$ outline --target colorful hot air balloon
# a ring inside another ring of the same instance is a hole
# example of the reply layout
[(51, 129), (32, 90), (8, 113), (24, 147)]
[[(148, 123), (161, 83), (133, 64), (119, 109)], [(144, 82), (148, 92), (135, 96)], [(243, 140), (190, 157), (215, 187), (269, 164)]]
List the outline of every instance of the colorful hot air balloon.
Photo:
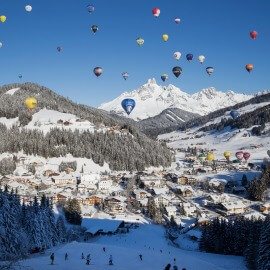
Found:
[(26, 105), (30, 111), (35, 108), (37, 104), (37, 100), (34, 98), (27, 98), (25, 102)]
[(128, 72), (124, 72), (123, 71), (122, 76), (125, 80), (127, 80), (129, 76)]
[(87, 5), (87, 7), (86, 7), (88, 12), (91, 14), (94, 12), (95, 8), (93, 5)]
[(162, 37), (163, 41), (166, 42), (168, 41), (169, 37), (167, 34), (163, 34)]
[(258, 34), (259, 33), (255, 31), (251, 31), (250, 34), (250, 36), (253, 40), (257, 38)]
[(177, 78), (181, 75), (182, 71), (182, 68), (178, 66), (177, 66), (173, 68), (172, 71), (173, 73), (176, 77)]
[(130, 114), (133, 110), (135, 108), (136, 104), (135, 100), (131, 99), (124, 99), (121, 104), (123, 109), (124, 109), (127, 114), (130, 115)]
[(28, 5), (26, 7), (25, 5), (25, 9), (29, 14), (32, 10), (32, 6)]
[(235, 119), (239, 116), (239, 112), (235, 110), (232, 110), (230, 113), (231, 117), (234, 119)]
[(198, 57), (199, 62), (202, 64), (205, 60), (205, 56), (201, 55)]
[(94, 34), (99, 30), (99, 27), (97, 25), (93, 25), (91, 28), (91, 30), (92, 30)]
[(246, 152), (243, 154), (243, 156), (246, 162), (250, 157), (251, 156), (250, 153)]
[(179, 52), (175, 52), (174, 54), (174, 58), (177, 60), (179, 60), (181, 57), (181, 53)]
[(175, 18), (175, 20), (174, 20), (176, 24), (178, 24), (182, 21), (181, 20), (180, 18)]
[(2, 15), (0, 16), (0, 20), (3, 24), (5, 22), (7, 18), (5, 17), (7, 16)]
[(57, 51), (60, 52), (62, 51), (62, 47), (57, 47)]
[(95, 67), (93, 71), (94, 73), (98, 78), (103, 72), (103, 71), (101, 67), (96, 67), (96, 69)]
[(250, 73), (253, 69), (253, 64), (247, 64), (245, 68), (246, 68), (246, 70)]
[(212, 67), (208, 67), (207, 66), (206, 71), (209, 76), (211, 76), (214, 71), (214, 68)]
[(244, 157), (244, 153), (242, 151), (238, 151), (238, 153), (237, 151), (235, 155), (237, 159), (241, 162), (242, 161)]
[(160, 9), (158, 8), (154, 8), (152, 11), (152, 13), (156, 18), (159, 17), (160, 13)]
[(187, 54), (186, 57), (186, 58), (190, 63), (193, 59), (193, 54)]
[(205, 161), (206, 157), (206, 155), (202, 153), (203, 154), (201, 154), (198, 156), (200, 161), (203, 162)]
[(214, 154), (210, 152), (210, 153), (207, 154), (206, 159), (210, 162), (212, 162), (214, 159)]
[(161, 78), (163, 82), (167, 81), (168, 77), (168, 74), (163, 74), (162, 73)]
[(231, 153), (227, 151), (225, 152), (224, 153), (224, 157), (229, 161), (231, 154)]
[(144, 43), (144, 39), (142, 38), (137, 38), (136, 41), (139, 46), (142, 46)]

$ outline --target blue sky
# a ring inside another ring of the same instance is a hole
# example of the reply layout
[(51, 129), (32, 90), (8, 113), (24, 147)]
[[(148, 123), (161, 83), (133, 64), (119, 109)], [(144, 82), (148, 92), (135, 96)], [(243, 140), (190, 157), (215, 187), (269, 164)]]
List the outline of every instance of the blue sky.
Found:
[[(67, 96), (77, 102), (95, 106), (112, 99), (125, 91), (130, 91), (137, 88), (154, 76), (161, 85), (160, 75), (168, 72), (169, 78), (166, 84), (174, 84), (183, 91), (193, 93), (205, 88), (213, 86), (222, 91), (233, 90), (237, 92), (252, 93), (262, 90), (270, 89), (270, 79), (268, 65), (270, 61), (270, 21), (269, 17), (270, 1), (266, 0), (180, 0), (114, 0), (28, 0), (0, 0), (0, 13), (7, 16), (7, 22), (0, 25), (0, 41), (4, 44), (0, 51), (0, 84), (19, 82), (18, 73), (23, 75), (22, 81), (30, 81), (45, 85), (63, 96)], [(171, 71), (176, 64), (183, 68), (183, 74), (176, 80)], [(103, 67), (103, 75), (97, 79), (92, 73), (95, 66)], [(254, 42), (249, 36), (250, 30), (257, 30), (260, 34)], [(154, 18), (151, 11), (155, 7), (161, 8), (160, 18)], [(210, 78), (205, 71), (206, 66), (213, 66), (216, 70)], [(244, 66), (249, 63), (254, 63), (254, 71), (249, 75)], [(188, 63), (185, 58), (186, 53), (193, 53), (195, 58), (192, 63)], [(86, 9), (87, 4), (93, 4), (97, 10), (90, 15)], [(145, 44), (140, 48), (135, 42), (138, 37), (145, 38)], [(201, 54), (205, 55), (206, 59), (203, 65), (198, 64), (197, 56)], [(173, 59), (174, 51), (180, 51), (182, 56), (179, 62)], [(128, 71), (131, 77), (125, 82), (121, 76), (122, 71)], [(33, 11), (28, 15), (23, 8), (28, 4), (32, 5)], [(94, 36), (90, 29), (95, 23), (100, 29)], [(161, 37), (165, 33), (169, 35), (168, 43), (164, 43)], [(175, 17), (182, 18), (179, 26), (173, 22)], [(63, 51), (58, 53), (56, 47), (62, 45)]]

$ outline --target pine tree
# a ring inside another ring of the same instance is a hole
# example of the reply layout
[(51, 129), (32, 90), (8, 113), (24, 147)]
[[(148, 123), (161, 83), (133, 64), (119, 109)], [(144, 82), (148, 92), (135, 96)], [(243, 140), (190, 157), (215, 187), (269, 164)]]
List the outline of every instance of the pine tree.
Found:
[(264, 222), (261, 230), (259, 246), (258, 263), (258, 269), (261, 270), (269, 270), (270, 268), (270, 216), (268, 215)]
[(82, 218), (81, 213), (81, 209), (79, 204), (77, 200), (75, 199), (70, 199), (72, 200), (68, 200), (66, 205), (64, 208), (65, 217), (68, 222), (75, 225), (81, 225)]
[(62, 243), (66, 242), (67, 236), (66, 228), (64, 222), (64, 220), (62, 216), (59, 216), (56, 223), (57, 234), (59, 242)]

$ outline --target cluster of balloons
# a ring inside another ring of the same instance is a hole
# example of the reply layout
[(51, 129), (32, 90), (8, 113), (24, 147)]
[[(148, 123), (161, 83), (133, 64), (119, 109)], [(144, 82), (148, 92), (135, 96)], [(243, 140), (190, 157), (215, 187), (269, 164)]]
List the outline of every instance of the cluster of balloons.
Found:
[[(258, 34), (258, 32), (256, 31), (251, 31), (250, 33), (250, 37), (254, 40), (257, 38)], [(253, 64), (247, 64), (245, 67), (248, 72), (250, 73), (253, 69), (254, 68)]]
[(246, 162), (250, 157), (251, 156), (249, 152), (237, 151), (235, 155), (238, 161), (241, 162), (243, 161), (243, 158)]

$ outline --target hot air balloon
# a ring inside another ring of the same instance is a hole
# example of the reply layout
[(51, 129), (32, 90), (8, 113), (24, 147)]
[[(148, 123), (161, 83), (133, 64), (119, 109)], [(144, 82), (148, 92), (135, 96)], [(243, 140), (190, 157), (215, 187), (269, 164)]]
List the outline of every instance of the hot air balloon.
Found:
[(201, 55), (198, 57), (199, 62), (202, 64), (205, 60), (205, 56)]
[(37, 100), (34, 98), (27, 98), (25, 102), (26, 105), (30, 111), (35, 108), (37, 104)]
[(161, 78), (163, 82), (167, 81), (168, 77), (168, 75), (167, 74), (163, 74), (162, 73)]
[(28, 5), (26, 7), (25, 5), (25, 9), (29, 14), (32, 10), (32, 6)]
[(174, 20), (176, 24), (178, 24), (182, 21), (181, 20), (180, 18), (175, 18), (175, 20)]
[(139, 46), (142, 46), (144, 43), (144, 39), (142, 38), (137, 38), (136, 41)]
[(187, 54), (186, 57), (186, 58), (190, 63), (193, 59), (193, 54)]
[(214, 159), (214, 154), (212, 153), (208, 153), (206, 157), (206, 159), (210, 162), (212, 162)]
[(166, 42), (168, 41), (169, 37), (167, 34), (163, 34), (162, 37), (163, 41)]
[(124, 72), (123, 71), (122, 76), (125, 80), (127, 80), (129, 76), (128, 72)]
[(231, 153), (227, 151), (225, 152), (224, 153), (224, 157), (229, 161), (231, 154)]
[(250, 157), (251, 156), (250, 153), (246, 152), (243, 154), (243, 156), (246, 162)]
[(234, 119), (236, 119), (239, 115), (238, 111), (234, 110), (233, 109), (230, 113), (231, 117)]
[(94, 73), (98, 78), (102, 73), (103, 71), (101, 67), (96, 67), (96, 69), (95, 67), (93, 71)]
[(209, 76), (211, 76), (214, 71), (214, 68), (212, 67), (208, 67), (207, 66), (206, 71)]
[(246, 68), (246, 70), (250, 73), (253, 69), (253, 64), (247, 64), (245, 68)]
[(18, 75), (19, 79), (22, 79), (22, 75), (20, 74)]
[(123, 109), (124, 109), (127, 114), (130, 115), (130, 114), (133, 110), (135, 108), (136, 104), (135, 100), (131, 99), (124, 99), (121, 104)]
[(255, 31), (251, 31), (250, 34), (250, 36), (253, 40), (257, 38), (258, 34), (259, 33)]
[(267, 153), (270, 158), (270, 150), (268, 150)]
[(158, 8), (154, 8), (152, 11), (152, 13), (156, 18), (159, 17), (160, 13), (160, 9)]
[(179, 60), (181, 57), (181, 53), (179, 52), (175, 52), (174, 54), (174, 58), (177, 60)]
[(94, 34), (99, 30), (99, 27), (97, 25), (93, 25), (91, 28), (91, 30), (92, 30)]
[(3, 24), (6, 20), (6, 16), (2, 15), (1, 17), (0, 15), (0, 20)]
[(3, 45), (1, 41), (0, 43), (0, 47), (1, 49)]
[(238, 152), (237, 151), (235, 155), (237, 159), (241, 162), (242, 161), (244, 157), (244, 153), (241, 151)]
[(62, 47), (57, 47), (57, 51), (60, 52), (62, 51)]
[(177, 66), (173, 68), (172, 71), (173, 73), (176, 77), (177, 78), (181, 75), (182, 71), (182, 68), (178, 66)]
[(95, 8), (93, 5), (87, 5), (87, 7), (86, 7), (88, 12), (91, 14), (94, 12)]
[(206, 155), (202, 153), (203, 154), (201, 154), (198, 156), (200, 161), (203, 162), (205, 161), (206, 157)]

